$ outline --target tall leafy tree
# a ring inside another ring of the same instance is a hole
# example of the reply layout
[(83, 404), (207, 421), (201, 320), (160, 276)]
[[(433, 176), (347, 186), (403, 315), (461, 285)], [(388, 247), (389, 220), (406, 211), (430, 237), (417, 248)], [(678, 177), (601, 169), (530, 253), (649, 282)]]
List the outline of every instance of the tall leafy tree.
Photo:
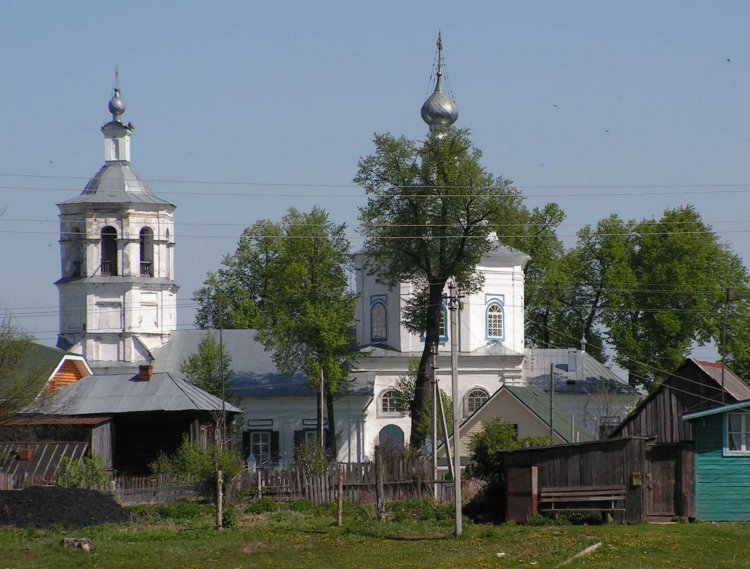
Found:
[(335, 430), (334, 397), (345, 390), (348, 362), (356, 357), (356, 340), (354, 333), (355, 295), (349, 291), (346, 268), (349, 262), (349, 242), (345, 236), (345, 226), (331, 222), (326, 211), (316, 207), (307, 213), (291, 208), (281, 222), (276, 253), (269, 265), (269, 286), (265, 292), (262, 324), (259, 331), (259, 338), (272, 353), (275, 362), (281, 371), (290, 374), (299, 371), (304, 372), (310, 383), (320, 388), (318, 411), (319, 438), (322, 443), (323, 413), (323, 400), (325, 400), (328, 422), (328, 449), (331, 454), (335, 448)]
[(480, 163), (481, 153), (472, 143), (466, 130), (448, 128), (430, 134), (422, 143), (388, 134), (374, 136), (374, 153), (360, 160), (355, 181), (366, 190), (368, 202), (360, 211), (361, 229), (364, 239), (364, 252), (369, 260), (369, 271), (385, 284), (393, 286), (400, 282), (411, 282), (416, 292), (404, 317), (405, 325), (414, 333), (425, 333), (425, 346), (418, 365), (414, 398), (411, 404), (411, 446), (422, 447), (427, 435), (423, 416), (428, 414), (429, 386), (433, 372), (429, 364), (432, 345), (438, 343), (443, 290), (452, 276), (464, 292), (473, 292), (481, 286), (481, 279), (474, 268), (493, 246), (490, 235), (494, 230), (502, 237), (513, 232), (512, 225), (524, 211), (521, 196), (508, 180), (489, 174)]
[(201, 327), (257, 328), (259, 339), (272, 354), (273, 359), (281, 372), (290, 375), (298, 371), (304, 372), (311, 386), (319, 390), (318, 415), (319, 440), (323, 441), (323, 407), (327, 409), (329, 453), (335, 449), (334, 398), (346, 389), (347, 364), (356, 356), (356, 340), (354, 336), (354, 311), (355, 295), (349, 291), (346, 271), (349, 261), (349, 243), (345, 236), (345, 225), (333, 224), (324, 210), (315, 207), (308, 213), (291, 208), (281, 222), (260, 221), (245, 230), (234, 254), (225, 256), (220, 271), (211, 274), (193, 297), (200, 304), (195, 322)]
[(195, 291), (192, 298), (198, 305), (196, 316), (196, 326), (205, 329), (229, 328), (233, 329), (256, 328), (261, 324), (263, 303), (269, 289), (272, 277), (272, 266), (279, 253), (279, 241), (281, 229), (278, 224), (262, 219), (244, 230), (234, 253), (224, 256), (221, 268), (216, 272), (210, 273), (201, 288)]

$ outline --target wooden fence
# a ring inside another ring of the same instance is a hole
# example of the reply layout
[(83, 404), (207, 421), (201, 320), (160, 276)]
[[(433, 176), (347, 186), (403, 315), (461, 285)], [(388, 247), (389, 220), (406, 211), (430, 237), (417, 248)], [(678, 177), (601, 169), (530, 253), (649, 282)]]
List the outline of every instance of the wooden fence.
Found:
[(201, 499), (204, 493), (199, 485), (165, 475), (155, 475), (153, 476), (128, 476), (116, 477), (107, 484), (106, 493), (112, 496), (115, 501), (122, 505), (168, 504), (189, 501), (197, 501)]

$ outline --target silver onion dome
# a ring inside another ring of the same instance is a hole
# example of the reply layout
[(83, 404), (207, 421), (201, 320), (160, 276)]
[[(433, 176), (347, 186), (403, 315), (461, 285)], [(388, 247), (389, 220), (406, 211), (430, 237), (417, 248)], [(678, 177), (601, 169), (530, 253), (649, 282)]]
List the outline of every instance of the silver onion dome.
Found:
[(124, 113), (126, 109), (126, 105), (120, 95), (120, 92), (118, 88), (114, 88), (114, 93), (108, 105), (108, 109), (112, 115), (113, 120), (118, 120), (118, 117)]
[(431, 130), (448, 127), (452, 125), (458, 118), (458, 108), (452, 99), (447, 95), (443, 89), (442, 80), (442, 73), (438, 73), (435, 90), (425, 102), (421, 109), (421, 115), (423, 119), (429, 126)]

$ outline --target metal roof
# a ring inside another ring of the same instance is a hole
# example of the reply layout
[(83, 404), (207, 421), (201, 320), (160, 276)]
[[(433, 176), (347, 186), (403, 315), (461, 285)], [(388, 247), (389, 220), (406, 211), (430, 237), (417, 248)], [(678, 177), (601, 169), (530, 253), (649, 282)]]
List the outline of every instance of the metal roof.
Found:
[[(168, 373), (154, 373), (150, 380), (140, 380), (137, 374), (124, 374), (88, 376), (69, 386), (61, 388), (22, 411), (28, 414), (69, 415), (104, 415), (139, 412), (168, 411), (200, 411), (214, 412), (222, 410), (222, 403), (220, 399), (183, 380), (174, 377)], [(243, 413), (240, 409), (226, 402), (226, 411), (232, 413)]]
[(720, 386), (723, 384), (725, 391), (734, 397), (735, 400), (742, 401), (750, 399), (750, 387), (747, 383), (725, 366), (723, 380), (722, 377), (722, 362), (712, 362), (687, 358), (694, 363)]
[(727, 405), (723, 405), (716, 407), (695, 412), (689, 413), (683, 415), (683, 420), (691, 420), (707, 416), (715, 415), (742, 409), (750, 408), (750, 400), (740, 401), (742, 402)]
[[(222, 330), (223, 349), (231, 358), (231, 367), (230, 378), (232, 395), (239, 397), (272, 396), (315, 396), (318, 391), (307, 382), (305, 375), (300, 372), (288, 376), (281, 373), (274, 362), (272, 356), (257, 339), (257, 332), (253, 330)], [(181, 377), (180, 366), (185, 359), (196, 352), (204, 336), (211, 333), (218, 341), (219, 332), (215, 330), (183, 330), (173, 332), (165, 345), (152, 351), (154, 371), (170, 373), (177, 377)], [(350, 376), (351, 381), (349, 393), (354, 395), (372, 393), (371, 382), (366, 374), (354, 373)]]
[[(546, 424), (549, 425), (550, 413), (550, 399), (549, 395), (540, 389), (530, 387), (508, 386), (503, 387)], [(567, 413), (560, 411), (558, 407), (554, 407), (552, 415), (554, 431), (566, 442), (572, 442), (570, 435), (571, 415)], [(575, 425), (581, 440), (590, 440), (594, 437), (580, 425)]]
[(131, 167), (129, 163), (124, 161), (114, 161), (105, 163), (89, 181), (80, 195), (74, 198), (65, 201), (57, 205), (61, 206), (76, 204), (155, 204), (168, 206), (174, 209), (174, 205), (156, 196), (145, 181), (141, 179)]
[[(524, 363), (524, 374), (529, 385), (548, 391), (550, 382), (549, 372), (550, 365), (554, 365), (555, 381), (555, 391), (561, 393), (594, 393), (606, 387), (607, 391), (615, 393), (638, 395), (638, 391), (620, 378), (612, 371), (588, 353), (580, 350), (572, 349), (549, 349), (533, 348), (527, 350), (527, 357)], [(575, 369), (571, 369), (571, 363), (575, 363)]]

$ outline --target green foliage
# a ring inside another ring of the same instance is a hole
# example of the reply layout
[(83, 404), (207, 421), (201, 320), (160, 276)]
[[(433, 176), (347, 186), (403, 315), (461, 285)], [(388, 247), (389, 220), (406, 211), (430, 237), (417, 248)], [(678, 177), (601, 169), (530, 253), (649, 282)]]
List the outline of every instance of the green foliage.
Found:
[[(394, 384), (393, 389), (397, 393), (396, 404), (397, 410), (404, 416), (411, 415), (411, 407), (415, 397), (419, 360), (412, 358), (409, 363), (409, 367), (406, 375), (398, 378)], [(443, 407), (445, 413), (448, 432), (452, 434), (453, 426), (453, 407), (451, 398), (444, 390), (440, 389), (440, 394)], [(418, 427), (427, 433), (430, 433), (432, 428), (432, 389), (426, 397), (427, 405), (430, 412), (420, 416)], [(438, 438), (442, 439), (442, 426), (439, 418), (438, 423)]]
[(306, 214), (291, 207), (279, 224), (264, 219), (244, 231), (235, 254), (225, 256), (222, 268), (216, 273), (210, 274), (204, 285), (193, 297), (199, 305), (196, 322), (201, 327), (222, 325), (242, 328), (251, 327), (258, 330), (258, 338), (270, 352), (279, 370), (288, 375), (303, 371), (313, 387), (318, 388), (321, 371), (325, 380), (325, 398), (328, 409), (329, 445), (335, 441), (333, 409), (333, 397), (346, 391), (348, 365), (357, 355), (354, 327), (354, 310), (355, 298), (348, 285), (349, 243), (345, 236), (345, 226), (331, 222), (326, 211), (316, 207)]
[(313, 504), (309, 500), (303, 499), (299, 499), (294, 501), (293, 501), (288, 504), (288, 509), (295, 512), (307, 513), (312, 511), (314, 508)]
[(538, 527), (539, 526), (545, 526), (554, 524), (554, 521), (548, 517), (544, 516), (543, 514), (537, 513), (529, 517), (526, 522), (526, 525)]
[(245, 507), (245, 512), (251, 514), (257, 514), (269, 512), (273, 512), (277, 511), (278, 507), (275, 501), (271, 499), (267, 498), (262, 498), (258, 500), (250, 503)]
[(190, 482), (203, 484), (211, 495), (215, 492), (217, 471), (221, 470), (223, 474), (223, 487), (225, 494), (230, 484), (244, 469), (244, 464), (238, 452), (230, 448), (223, 448), (218, 444), (210, 445), (206, 448), (190, 442), (186, 436), (181, 445), (173, 455), (167, 457), (163, 452), (149, 466), (151, 471), (155, 474), (167, 474)]
[(194, 502), (180, 502), (182, 503), (158, 505), (148, 505), (131, 507), (131, 511), (137, 518), (145, 520), (161, 519), (184, 520), (196, 520), (208, 516), (212, 511), (212, 507)]
[(60, 463), (60, 472), (58, 478), (58, 482), (62, 487), (93, 489), (100, 490), (104, 488), (106, 483), (110, 478), (104, 468), (103, 460), (97, 456), (84, 456), (80, 461), (74, 461), (67, 457), (63, 457)]
[(386, 508), (391, 515), (391, 519), (396, 522), (410, 520), (440, 522), (450, 521), (454, 519), (454, 506), (451, 504), (441, 504), (426, 498), (415, 498), (413, 499), (396, 501), (387, 503)]
[(187, 357), (180, 365), (180, 371), (190, 383), (217, 397), (221, 398), (224, 390), (224, 396), (228, 390), (231, 372), (231, 355), (223, 350), (213, 333), (207, 332), (203, 337), (196, 352)]
[(454, 277), (463, 292), (474, 292), (483, 284), (475, 266), (494, 247), (489, 237), (492, 232), (513, 234), (511, 227), (523, 209), (521, 196), (508, 181), (491, 175), (480, 164), (481, 153), (471, 142), (468, 131), (448, 128), (438, 133), (431, 132), (425, 141), (419, 142), (387, 134), (374, 136), (375, 151), (360, 160), (355, 181), (365, 189), (369, 201), (360, 211), (365, 254), (369, 265), (365, 268), (383, 283), (394, 286), (400, 282), (411, 282), (417, 292), (409, 301), (403, 319), (411, 331), (425, 332), (426, 341), (417, 372), (415, 396), (411, 404), (411, 447), (421, 448), (429, 431), (424, 429), (423, 416), (430, 414), (426, 395), (433, 373), (429, 363), (431, 347), (438, 343), (443, 290), (449, 278)]
[(30, 403), (43, 389), (49, 373), (43, 366), (38, 363), (36, 354), (37, 345), (33, 343), (31, 336), (21, 329), (14, 325), (9, 317), (0, 319), (0, 419), (4, 418)]
[(324, 475), (328, 466), (328, 460), (325, 452), (316, 441), (310, 439), (306, 439), (296, 448), (295, 464), (302, 468), (303, 475), (307, 478)]

